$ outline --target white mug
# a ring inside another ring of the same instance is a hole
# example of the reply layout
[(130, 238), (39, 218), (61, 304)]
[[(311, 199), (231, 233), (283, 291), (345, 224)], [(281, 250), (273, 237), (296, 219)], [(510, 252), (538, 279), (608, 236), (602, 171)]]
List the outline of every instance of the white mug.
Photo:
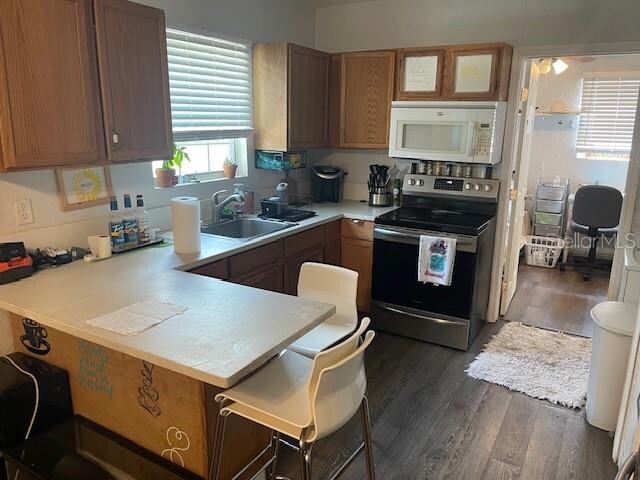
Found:
[(111, 240), (109, 236), (103, 235), (88, 236), (88, 242), (91, 253), (94, 258), (106, 258), (111, 257), (112, 253), (111, 244)]

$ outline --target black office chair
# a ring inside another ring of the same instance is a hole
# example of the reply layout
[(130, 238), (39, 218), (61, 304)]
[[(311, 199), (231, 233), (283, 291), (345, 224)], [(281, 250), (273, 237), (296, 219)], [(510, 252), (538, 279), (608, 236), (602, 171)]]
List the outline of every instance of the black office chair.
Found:
[(593, 185), (587, 185), (578, 189), (575, 194), (572, 219), (570, 226), (572, 232), (586, 235), (591, 242), (587, 259), (573, 256), (568, 262), (560, 262), (559, 267), (563, 272), (566, 267), (574, 267), (582, 273), (585, 281), (590, 279), (592, 270), (611, 271), (611, 262), (596, 259), (597, 244), (600, 237), (609, 238), (615, 237), (617, 233), (623, 198), (619, 190), (609, 186)]

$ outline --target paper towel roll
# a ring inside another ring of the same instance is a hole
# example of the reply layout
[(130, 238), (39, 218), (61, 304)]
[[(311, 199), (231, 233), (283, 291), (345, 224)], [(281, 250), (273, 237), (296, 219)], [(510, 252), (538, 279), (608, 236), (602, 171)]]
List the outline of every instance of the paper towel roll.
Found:
[(172, 211), (172, 218), (174, 249), (176, 253), (188, 254), (200, 252), (201, 248), (200, 239), (200, 201), (194, 197), (177, 197), (171, 199)]

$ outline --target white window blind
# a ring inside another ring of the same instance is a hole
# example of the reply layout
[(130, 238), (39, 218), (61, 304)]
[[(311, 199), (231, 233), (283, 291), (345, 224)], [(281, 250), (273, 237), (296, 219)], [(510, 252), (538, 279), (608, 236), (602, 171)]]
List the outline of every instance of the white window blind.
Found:
[(249, 46), (239, 43), (172, 29), (167, 29), (168, 63), (174, 140), (178, 142), (183, 141), (246, 137), (251, 131), (252, 124), (251, 103), (251, 51)]
[(584, 78), (583, 83), (580, 120), (576, 145), (578, 156), (585, 158), (610, 158), (628, 160), (632, 142), (636, 112), (640, 87), (640, 76), (606, 75), (595, 74)]

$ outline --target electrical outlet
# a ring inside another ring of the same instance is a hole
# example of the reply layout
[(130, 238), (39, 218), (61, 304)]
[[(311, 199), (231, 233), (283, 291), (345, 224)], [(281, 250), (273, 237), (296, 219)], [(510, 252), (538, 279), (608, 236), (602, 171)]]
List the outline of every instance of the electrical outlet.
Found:
[(19, 200), (16, 200), (14, 204), (17, 226), (32, 224), (34, 223), (34, 219), (31, 201), (30, 199), (23, 199)]

